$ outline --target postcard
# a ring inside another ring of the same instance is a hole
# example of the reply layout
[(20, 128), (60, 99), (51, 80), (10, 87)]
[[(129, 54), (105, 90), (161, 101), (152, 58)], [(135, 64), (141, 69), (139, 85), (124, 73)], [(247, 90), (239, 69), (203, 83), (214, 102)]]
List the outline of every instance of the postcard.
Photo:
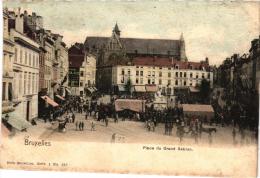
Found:
[(2, 105), (0, 147), (0, 169), (103, 173), (186, 176), (237, 177), (256, 177), (257, 173), (260, 59), (260, 2), (230, 1), (74, 1), (61, 0), (57, 1), (46, 0), (20, 1), (4, 0), (2, 12), (3, 16), (2, 81)]

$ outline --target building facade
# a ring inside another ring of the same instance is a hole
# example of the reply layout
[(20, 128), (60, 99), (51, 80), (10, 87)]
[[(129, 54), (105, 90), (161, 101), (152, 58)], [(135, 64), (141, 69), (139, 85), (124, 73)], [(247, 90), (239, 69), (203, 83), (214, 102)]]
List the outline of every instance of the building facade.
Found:
[(16, 107), (14, 112), (22, 118), (28, 121), (34, 118), (38, 117), (38, 87), (39, 81), (38, 83), (39, 77), (39, 52), (40, 54), (39, 44), (22, 34), (22, 31), (16, 31), (15, 29), (11, 29), (11, 34), (15, 41), (15, 54), (13, 63), (14, 77), (14, 100), (20, 103)]
[(6, 113), (10, 112), (14, 110), (13, 107), (13, 79), (14, 75), (13, 70), (14, 47), (14, 42), (10, 35), (9, 30), (8, 22), (9, 16), (8, 11), (6, 8), (3, 12), (3, 27), (4, 25), (3, 32), (3, 71), (3, 75), (2, 80), (3, 78), (2, 85), (2, 113)]
[[(123, 88), (130, 79), (133, 86), (147, 86), (152, 85), (157, 86), (157, 90), (161, 91), (161, 94), (174, 95), (176, 89), (185, 87), (192, 89), (198, 87), (203, 79), (209, 80), (211, 88), (213, 85), (213, 73), (211, 69), (207, 63), (203, 62), (188, 62), (176, 61), (169, 59), (163, 59), (161, 58), (157, 59), (153, 59), (149, 57), (138, 58), (134, 58), (132, 65), (118, 65), (112, 67), (112, 88)], [(144, 87), (143, 87), (143, 91), (139, 92), (145, 92)], [(141, 89), (140, 87), (136, 87)]]

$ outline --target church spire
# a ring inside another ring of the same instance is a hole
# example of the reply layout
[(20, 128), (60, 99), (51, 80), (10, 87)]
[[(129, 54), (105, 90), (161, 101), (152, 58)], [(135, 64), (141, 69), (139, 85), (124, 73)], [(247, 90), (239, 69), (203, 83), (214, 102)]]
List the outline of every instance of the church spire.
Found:
[(185, 47), (185, 43), (183, 35), (183, 33), (181, 33), (180, 40), (180, 60), (183, 61), (188, 61), (186, 55)]
[(117, 22), (116, 22), (115, 26), (113, 30), (113, 32), (119, 36), (120, 36), (120, 32), (121, 32), (119, 29)]

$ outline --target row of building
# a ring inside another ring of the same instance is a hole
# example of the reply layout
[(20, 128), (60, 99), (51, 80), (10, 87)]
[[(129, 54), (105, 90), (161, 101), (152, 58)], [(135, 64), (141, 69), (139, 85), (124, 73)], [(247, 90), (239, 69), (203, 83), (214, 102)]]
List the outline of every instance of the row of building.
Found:
[(225, 90), (223, 98), (225, 98), (224, 104), (229, 105), (235, 104), (239, 104), (241, 108), (247, 112), (252, 114), (258, 112), (259, 92), (260, 68), (260, 36), (259, 38), (252, 40), (250, 49), (248, 53), (242, 55), (234, 54), (230, 57), (225, 59), (221, 65), (215, 70), (214, 74), (214, 78), (216, 86)]
[(63, 41), (61, 35), (53, 33), (49, 30), (44, 29), (43, 24), (43, 18), (35, 13), (29, 14), (25, 10), (23, 14), (19, 8), (17, 12), (11, 11), (6, 8), (3, 11), (4, 34), (3, 57), (3, 72), (2, 95), (2, 113), (7, 114), (12, 117), (18, 116), (23, 120), (29, 121), (32, 119), (42, 115), (46, 110), (44, 109), (51, 107), (50, 103), (54, 102), (56, 96), (62, 99), (66, 94), (65, 90), (68, 85), (67, 75), (69, 66), (68, 59), (68, 49)]
[[(197, 92), (197, 88), (203, 79), (204, 79), (210, 82), (210, 86), (213, 87), (213, 74), (212, 69), (209, 65), (208, 58), (200, 62), (191, 62), (187, 60), (185, 49), (185, 42), (182, 34), (179, 40), (153, 39), (127, 38), (121, 38), (121, 32), (117, 24), (112, 31), (111, 37), (97, 37), (93, 36), (87, 37), (84, 43), (75, 43), (69, 50), (69, 59), (70, 63), (69, 70), (69, 85), (74, 94), (83, 96), (88, 94), (88, 88), (95, 86), (103, 93), (115, 94), (125, 91), (125, 87), (130, 80), (131, 82), (133, 92), (146, 92), (150, 89), (154, 91), (159, 91), (163, 94), (174, 95), (176, 90), (184, 88)], [(87, 70), (89, 74), (84, 73)]]

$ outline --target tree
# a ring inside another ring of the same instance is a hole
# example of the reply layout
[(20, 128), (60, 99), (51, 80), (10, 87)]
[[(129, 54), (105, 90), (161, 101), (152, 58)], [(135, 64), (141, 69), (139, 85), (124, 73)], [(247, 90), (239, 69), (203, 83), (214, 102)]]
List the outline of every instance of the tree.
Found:
[(126, 85), (125, 83), (125, 90), (127, 93), (131, 95), (132, 83), (131, 79), (129, 78), (127, 81)]
[(201, 81), (200, 87), (199, 85), (200, 90), (200, 94), (201, 100), (203, 103), (207, 103), (209, 99), (210, 91), (210, 82), (208, 80), (204, 79)]

